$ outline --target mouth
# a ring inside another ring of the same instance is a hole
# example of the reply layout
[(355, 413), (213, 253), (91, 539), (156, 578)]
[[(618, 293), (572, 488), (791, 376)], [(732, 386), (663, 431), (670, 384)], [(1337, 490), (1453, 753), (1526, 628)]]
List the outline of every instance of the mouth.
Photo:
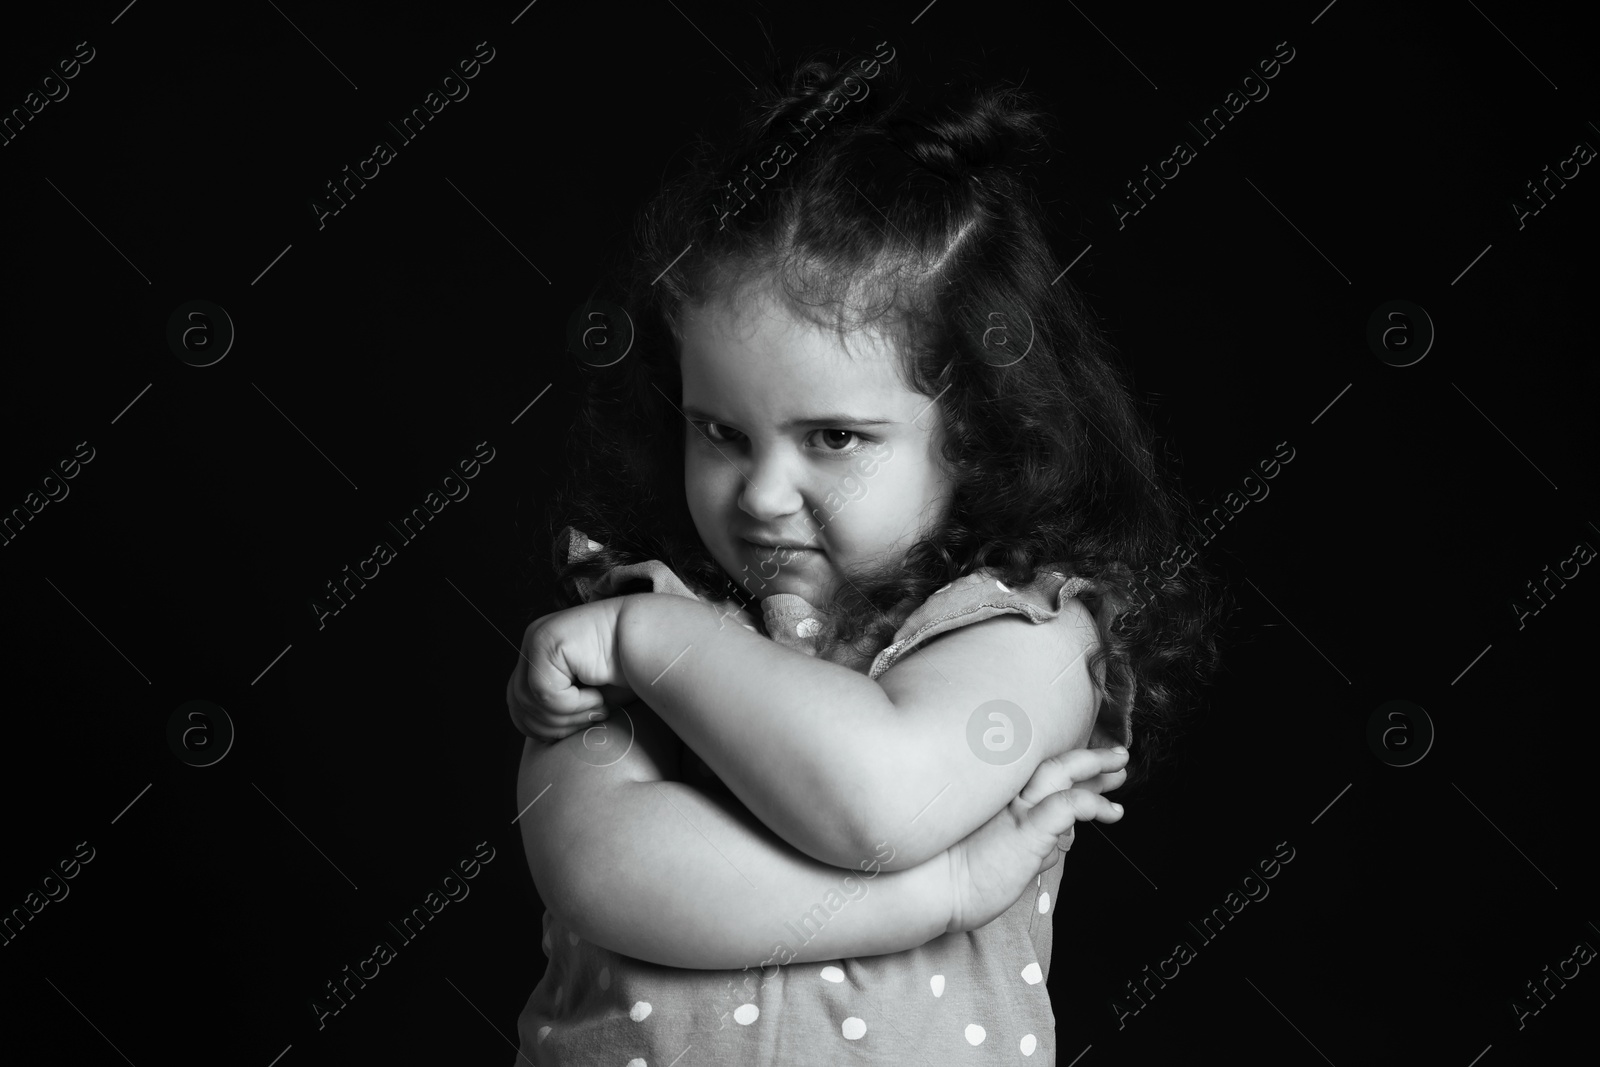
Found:
[(820, 551), (816, 547), (786, 543), (771, 543), (759, 542), (741, 538), (741, 540), (753, 550), (757, 550), (768, 556), (774, 556), (781, 552), (794, 554)]

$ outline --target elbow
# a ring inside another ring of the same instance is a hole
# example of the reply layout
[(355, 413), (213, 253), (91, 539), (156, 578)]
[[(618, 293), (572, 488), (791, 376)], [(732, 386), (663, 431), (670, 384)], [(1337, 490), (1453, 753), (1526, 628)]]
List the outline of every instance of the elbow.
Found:
[(597, 903), (605, 899), (601, 894), (608, 891), (615, 892), (615, 886), (598, 884), (604, 879), (590, 879), (586, 874), (594, 867), (580, 851), (570, 847), (562, 850), (558, 856), (540, 856), (530, 865), (536, 889), (545, 908), (578, 937), (595, 944), (608, 945), (615, 943), (608, 920), (608, 910)]
[(576, 876), (577, 865), (571, 862), (573, 857), (557, 855), (528, 840), (525, 833), (525, 848), (529, 861), (529, 869), (539, 898), (545, 909), (575, 930), (589, 925), (583, 902), (587, 897)]
[[(865, 872), (909, 870), (937, 857), (954, 842), (939, 839), (944, 830), (934, 806), (949, 801), (935, 784), (917, 785), (908, 780), (904, 766), (879, 765), (856, 768), (855, 783), (879, 783), (873, 786), (857, 786), (845, 807), (852, 814), (847, 820), (847, 841), (842, 844), (848, 854), (838, 859), (824, 858), (824, 862)], [(883, 747), (881, 751), (905, 751), (905, 745)], [(927, 765), (914, 757), (906, 762), (915, 765)]]
[(860, 783), (884, 780), (878, 773), (862, 773), (842, 783), (831, 783), (835, 802), (816, 806), (814, 812), (822, 817), (812, 819), (806, 845), (796, 847), (822, 863), (871, 876), (882, 870), (897, 870), (906, 867), (904, 826), (895, 827), (883, 814), (889, 799), (881, 791), (862, 787)]
[(593, 935), (605, 918), (605, 909), (596, 903), (602, 900), (601, 858), (595, 852), (596, 835), (570, 822), (573, 811), (556, 799), (542, 819), (522, 821), (522, 836), (527, 865), (540, 901), (553, 916), (586, 940), (599, 941)]
[(886, 831), (872, 838), (870, 846), (859, 854), (872, 856), (869, 861), (862, 861), (856, 865), (865, 873), (874, 874), (880, 871), (902, 871), (914, 868), (936, 857), (945, 850), (943, 846), (926, 839), (925, 835), (908, 835), (903, 832), (898, 834)]
[[(903, 787), (887, 789), (858, 789), (836, 813), (835, 825), (841, 827), (828, 843), (828, 854), (813, 852), (813, 857), (831, 865), (864, 872), (870, 876), (880, 871), (898, 871), (911, 869), (941, 854), (950, 844), (936, 839), (937, 820), (932, 818), (919, 822), (920, 812), (907, 808), (909, 792)], [(889, 767), (865, 770), (856, 778), (857, 782), (888, 782), (896, 780)]]
[(839, 860), (827, 859), (823, 861), (863, 872), (869, 877), (881, 871), (901, 871), (916, 867), (939, 855), (946, 847), (915, 828), (902, 824), (892, 827), (880, 821), (858, 827), (848, 845), (848, 855)]
[[(830, 781), (816, 783), (836, 799), (830, 804), (817, 805), (814, 810), (830, 809), (830, 816), (817, 822), (825, 851), (802, 849), (822, 862), (872, 876), (881, 871), (898, 871), (913, 868), (940, 854), (946, 846), (932, 839), (924, 826), (917, 825), (921, 812), (908, 807), (914, 786), (908, 786), (906, 768), (923, 762), (900, 731), (900, 725), (893, 715), (884, 715), (886, 732), (855, 748), (848, 759), (833, 763)], [(885, 753), (900, 753), (896, 758), (885, 758)]]
[(887, 820), (880, 816), (887, 798), (883, 790), (871, 784), (884, 780), (880, 768), (836, 765), (789, 790), (791, 796), (811, 799), (780, 810), (754, 811), (778, 837), (790, 847), (823, 864), (853, 871), (867, 871), (873, 863), (883, 868), (900, 844), (886, 832)]
[(806, 826), (796, 826), (778, 834), (788, 845), (812, 859), (832, 867), (856, 871), (868, 871), (870, 865), (877, 864), (873, 869), (889, 869), (883, 865), (894, 849), (885, 845), (882, 836), (874, 837), (871, 829), (855, 824), (845, 811), (834, 811), (826, 818)]

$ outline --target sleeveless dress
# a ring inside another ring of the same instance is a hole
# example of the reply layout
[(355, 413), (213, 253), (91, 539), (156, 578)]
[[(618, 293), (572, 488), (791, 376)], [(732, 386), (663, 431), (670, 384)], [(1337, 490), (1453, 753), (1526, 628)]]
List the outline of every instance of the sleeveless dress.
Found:
[[(1002, 915), (976, 931), (942, 935), (917, 948), (887, 955), (732, 970), (682, 970), (633, 959), (582, 940), (549, 910), (544, 914), (542, 946), (550, 964), (519, 1017), (519, 1067), (832, 1067), (836, 1065), (1055, 1064), (1055, 1021), (1045, 983), (1051, 963), (1053, 913), (1066, 862), (1058, 862)], [(1012, 612), (1042, 624), (1060, 615), (1067, 598), (1095, 591), (1090, 581), (1043, 569), (1029, 587), (1008, 588), (985, 569), (947, 584), (908, 614), (890, 643), (870, 659), (845, 648), (827, 657), (875, 679), (917, 645), (951, 629)], [(676, 594), (714, 603), (747, 629), (757, 629), (736, 602), (697, 595), (664, 563), (653, 560), (612, 569), (583, 589), (586, 602), (637, 590)], [(760, 602), (767, 636), (790, 649), (816, 656), (822, 627), (812, 606), (796, 594), (775, 593)], [(570, 527), (563, 531), (570, 555), (577, 559), (601, 547)], [(709, 768), (685, 747), (683, 780), (714, 779)], [(1102, 704), (1100, 725), (1131, 748), (1131, 732)]]

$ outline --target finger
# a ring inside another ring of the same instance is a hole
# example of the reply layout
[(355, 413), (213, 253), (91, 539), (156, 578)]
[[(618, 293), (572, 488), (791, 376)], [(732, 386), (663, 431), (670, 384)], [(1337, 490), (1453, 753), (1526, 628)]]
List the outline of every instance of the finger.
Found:
[(1070, 787), (1084, 789), (1098, 793), (1109, 792), (1123, 785), (1128, 777), (1126, 769), (1102, 774), (1075, 783)]
[(544, 724), (562, 729), (562, 737), (583, 725), (609, 718), (609, 711), (605, 702), (596, 695), (592, 701), (583, 701), (583, 690), (572, 690), (567, 695), (577, 707), (556, 703), (559, 698), (529, 696), (525, 698), (512, 691), (508, 691), (508, 709), (520, 732), (529, 733), (523, 726), (524, 722)]
[(1030, 809), (1024, 819), (1024, 826), (1030, 830), (1042, 852), (1044, 848), (1057, 846), (1060, 838), (1075, 828), (1075, 822), (1092, 820), (1110, 823), (1119, 821), (1123, 815), (1123, 807), (1093, 793), (1074, 789), (1055, 793)]
[(515, 724), (521, 733), (536, 740), (544, 742), (552, 742), (561, 740), (575, 731), (571, 729), (559, 729), (533, 718), (522, 716), (514, 719)]
[(1094, 821), (1110, 823), (1120, 821), (1125, 812), (1123, 805), (1091, 792), (1074, 788), (1061, 794), (1069, 798), (1077, 821)]
[(608, 685), (595, 688), (578, 688), (565, 690), (559, 694), (533, 695), (521, 696), (515, 693), (507, 695), (515, 714), (519, 713), (539, 716), (547, 721), (558, 722), (568, 725), (599, 721), (609, 718), (611, 709), (624, 707), (635, 702), (634, 694), (628, 688)]
[(580, 729), (608, 720), (611, 714), (603, 706), (583, 712), (567, 713), (555, 713), (546, 709), (536, 708), (524, 709), (522, 715), (549, 728), (563, 731), (563, 736)]
[(520, 667), (513, 672), (507, 686), (507, 702), (513, 716), (522, 715), (548, 716), (578, 714), (588, 709), (582, 699), (582, 691), (562, 677), (557, 684), (545, 684), (534, 672), (531, 666)]
[(1129, 759), (1127, 751), (1114, 749), (1074, 749), (1047, 759), (1040, 764), (1020, 794), (1020, 799), (1030, 805), (1039, 803), (1048, 796), (1092, 779), (1103, 773), (1109, 774), (1121, 771)]
[(603, 707), (605, 700), (600, 690), (575, 684), (573, 679), (555, 669), (540, 669), (531, 667), (526, 671), (518, 671), (508, 689), (508, 698), (515, 707), (555, 715), (568, 715), (579, 714)]
[(541, 696), (526, 700), (512, 698), (508, 700), (508, 710), (514, 722), (524, 720), (566, 726), (588, 721), (588, 716), (597, 711), (603, 713), (603, 708), (588, 708), (574, 707), (572, 700), (563, 698), (558, 694)]
[(524, 697), (519, 690), (521, 671), (515, 671), (507, 686), (507, 706), (511, 718), (518, 731), (527, 736), (543, 740), (549, 740), (540, 732), (541, 726), (536, 707), (530, 698)]
[(609, 707), (594, 690), (576, 690), (570, 703), (558, 708), (551, 707), (548, 703), (530, 706), (527, 710), (549, 720), (570, 723), (577, 723), (587, 721), (596, 721), (609, 715)]
[(575, 721), (555, 722), (548, 718), (531, 715), (521, 715), (515, 720), (520, 731), (527, 735), (546, 742), (559, 741), (597, 725), (597, 721), (582, 719)]
[(597, 694), (592, 690), (586, 690), (569, 677), (558, 670), (535, 668), (530, 670), (524, 703), (530, 707), (547, 709), (558, 714), (569, 714), (588, 710), (596, 701)]
[(525, 633), (521, 653), (523, 680), (520, 690), (527, 703), (563, 712), (582, 711), (599, 702), (598, 694), (578, 679), (574, 666), (568, 662), (568, 650), (557, 629), (535, 623)]

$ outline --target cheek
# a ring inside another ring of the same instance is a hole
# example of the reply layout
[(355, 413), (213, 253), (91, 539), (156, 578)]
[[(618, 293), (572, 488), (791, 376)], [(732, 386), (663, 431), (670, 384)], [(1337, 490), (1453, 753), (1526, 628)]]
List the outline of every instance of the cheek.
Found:
[(698, 523), (719, 515), (735, 489), (731, 483), (738, 480), (738, 471), (715, 455), (708, 457), (700, 450), (690, 450), (685, 458), (684, 475), (684, 487), (689, 511)]
[(692, 440), (686, 440), (682, 454), (686, 485), (695, 484), (704, 484), (715, 475), (717, 463), (726, 464), (713, 449), (701, 442)]
[(929, 502), (924, 523), (929, 527), (942, 520), (950, 508), (955, 493), (956, 479), (942, 456), (936, 454), (931, 456), (925, 468), (919, 472), (924, 499)]
[(699, 514), (711, 496), (708, 473), (703, 464), (693, 455), (686, 457), (684, 472), (684, 487), (688, 505), (692, 513)]
[(915, 538), (935, 527), (943, 518), (948, 508), (952, 492), (952, 485), (930, 465), (913, 468), (908, 464), (896, 472), (900, 476), (893, 485), (892, 490), (883, 494), (883, 504), (879, 521), (886, 527), (893, 527), (892, 533), (901, 539)]
[(897, 477), (902, 471), (884, 470), (865, 484), (864, 492), (854, 499), (848, 499), (840, 489), (835, 503), (840, 509), (833, 521), (835, 544), (849, 554), (873, 555), (899, 542), (907, 528), (915, 526), (920, 495), (915, 486), (908, 486)]

